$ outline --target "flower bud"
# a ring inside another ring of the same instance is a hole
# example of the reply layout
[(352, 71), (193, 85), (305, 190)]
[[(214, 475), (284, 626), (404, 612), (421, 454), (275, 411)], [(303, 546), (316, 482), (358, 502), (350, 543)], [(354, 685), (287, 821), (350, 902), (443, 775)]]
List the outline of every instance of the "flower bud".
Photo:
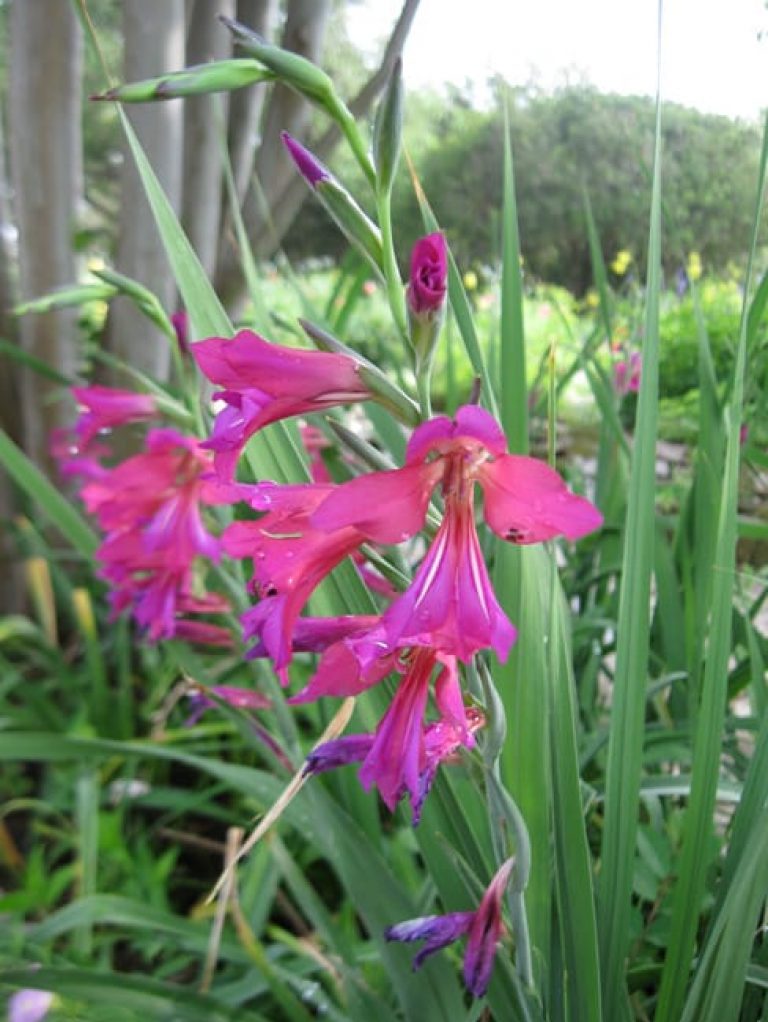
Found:
[(329, 214), (346, 237), (369, 261), (379, 274), (383, 260), (381, 237), (378, 227), (370, 220), (350, 194), (313, 154), (287, 133), (283, 131), (282, 140), (299, 171), (318, 197)]
[(193, 66), (154, 78), (111, 88), (102, 94), (92, 95), (91, 99), (97, 101), (112, 101), (124, 103), (139, 103), (166, 100), (181, 97), (203, 95), (225, 91), (231, 91), (257, 83), (274, 79), (274, 73), (252, 58), (235, 58)]
[(403, 93), (401, 70), (401, 60), (397, 59), (393, 67), (387, 89), (377, 111), (373, 136), (373, 149), (374, 161), (378, 177), (378, 186), (382, 193), (390, 193), (399, 161), (401, 145)]
[(411, 255), (410, 278), (406, 293), (408, 310), (411, 342), (416, 354), (417, 364), (423, 368), (428, 368), (444, 316), (447, 272), (447, 250), (443, 233), (437, 232), (417, 240)]
[(281, 138), (294, 163), (308, 184), (314, 189), (318, 183), (331, 177), (330, 171), (307, 149), (287, 132), (281, 132)]
[(433, 314), (441, 309), (445, 301), (447, 270), (447, 251), (443, 233), (438, 232), (419, 239), (415, 244), (411, 256), (410, 280), (407, 292), (408, 305), (412, 313), (418, 316)]

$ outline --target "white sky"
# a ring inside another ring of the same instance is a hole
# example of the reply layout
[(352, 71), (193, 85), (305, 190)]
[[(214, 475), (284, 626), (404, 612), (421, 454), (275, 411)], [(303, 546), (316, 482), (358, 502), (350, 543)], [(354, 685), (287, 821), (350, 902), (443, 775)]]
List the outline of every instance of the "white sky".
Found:
[[(513, 84), (535, 82), (548, 89), (570, 80), (588, 81), (602, 90), (626, 94), (654, 94), (656, 78), (657, 2), (648, 0), (422, 0), (404, 52), (404, 76), (409, 88), (476, 81), (480, 86), (497, 71)], [(757, 120), (768, 105), (768, 11), (763, 0), (665, 0), (663, 18), (662, 97), (706, 111)], [(348, 29), (353, 42), (364, 51), (374, 52), (400, 12), (401, 0), (365, 0), (348, 8)]]

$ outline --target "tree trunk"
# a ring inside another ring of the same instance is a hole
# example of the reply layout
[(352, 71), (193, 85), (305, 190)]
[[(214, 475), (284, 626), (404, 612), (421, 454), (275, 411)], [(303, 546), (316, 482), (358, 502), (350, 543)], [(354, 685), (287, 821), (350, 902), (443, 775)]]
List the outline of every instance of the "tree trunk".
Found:
[[(226, 126), (227, 94), (188, 98), (184, 106), (184, 140), (182, 224), (207, 274), (212, 277), (216, 258), (221, 210), (222, 180), (223, 134)], [(218, 19), (220, 15), (235, 16), (235, 0), (192, 0), (187, 36), (186, 66), (224, 59), (232, 55), (231, 35)]]
[[(254, 248), (261, 252), (271, 246), (261, 244), (268, 231), (268, 223), (263, 214), (264, 204), (268, 209), (278, 196), (285, 182), (293, 172), (293, 166), (280, 139), (280, 132), (285, 130), (299, 137), (305, 134), (311, 111), (306, 99), (278, 83), (271, 90), (264, 114), (264, 121), (254, 167), (257, 186), (250, 185), (246, 193), (243, 212), (246, 228)], [(319, 61), (331, 6), (330, 0), (290, 0), (281, 42), (282, 47), (301, 54), (314, 62)], [(231, 239), (225, 238), (220, 260), (217, 285), (224, 301), (233, 302), (242, 295), (243, 284), (239, 254)], [(257, 194), (259, 187), (264, 195)]]
[[(79, 23), (71, 4), (38, 0), (16, 1), (10, 8), (10, 152), (19, 252), (19, 295), (22, 300), (37, 297), (76, 280), (76, 267), (72, 238), (77, 207), (82, 190), (81, 83), (83, 49)], [(25, 368), (17, 370), (21, 434), (25, 450), (42, 469), (54, 471), (48, 448), (51, 430), (71, 419), (71, 408), (60, 399), (60, 387)], [(77, 312), (69, 310), (25, 317), (19, 324), (19, 342), (28, 353), (67, 375), (74, 375), (78, 363)]]
[[(238, 90), (231, 94), (229, 116), (228, 146), (238, 198), (242, 202), (250, 180), (259, 136), (259, 123), (267, 90), (263, 83)], [(237, 0), (237, 20), (255, 31), (265, 38), (270, 39), (274, 31), (277, 11), (277, 0)]]
[[(120, 272), (141, 282), (156, 294), (168, 312), (174, 311), (176, 290), (169, 264), (131, 153), (126, 143), (121, 178), (121, 205), (116, 265)], [(185, 35), (185, 13), (183, 0), (131, 0), (123, 6), (124, 52), (124, 80), (130, 82), (152, 77), (170, 69), (181, 69), (184, 65)], [(174, 209), (179, 210), (181, 202), (183, 111), (181, 100), (131, 107), (127, 113), (159, 181)], [(110, 309), (107, 344), (112, 353), (130, 365), (159, 380), (167, 379), (170, 361), (167, 339), (143, 316), (127, 298), (117, 298)], [(109, 382), (126, 384), (125, 380), (107, 372)]]
[[(19, 510), (16, 490), (9, 476), (0, 470), (0, 579), (4, 580), (0, 588), (0, 615), (21, 612), (24, 604), (23, 572), (7, 525)], [(18, 365), (8, 356), (0, 353), (0, 427), (17, 443), (23, 442), (18, 395)], [(11, 343), (18, 343), (17, 321), (10, 312), (16, 303), (11, 270), (11, 254), (9, 240), (5, 231), (0, 231), (0, 337)], [(6, 225), (13, 222), (8, 200), (9, 190), (5, 159), (5, 147), (0, 121), (0, 223)]]

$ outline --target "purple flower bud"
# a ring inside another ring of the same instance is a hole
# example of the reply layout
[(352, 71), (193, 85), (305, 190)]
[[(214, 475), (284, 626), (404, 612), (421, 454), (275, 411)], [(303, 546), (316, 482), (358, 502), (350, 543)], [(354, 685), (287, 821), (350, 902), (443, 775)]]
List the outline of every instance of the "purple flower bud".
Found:
[(189, 353), (189, 319), (188, 314), (184, 309), (176, 312), (170, 317), (171, 323), (175, 332), (179, 349), (184, 354)]
[(475, 911), (452, 913), (408, 920), (386, 929), (385, 939), (403, 942), (422, 940), (426, 942), (413, 959), (413, 968), (418, 969), (427, 957), (463, 936), (467, 936), (463, 975), (466, 987), (476, 997), (483, 997), (489, 983), (495, 955), (503, 931), (502, 914), (502, 900), (515, 860), (511, 858), (503, 863), (493, 878)]
[(307, 757), (305, 769), (306, 773), (319, 773), (365, 759), (374, 744), (374, 734), (356, 734), (342, 737), (323, 743), (311, 751)]
[(445, 301), (447, 270), (447, 250), (443, 233), (437, 232), (420, 239), (415, 243), (411, 256), (410, 282), (407, 291), (408, 303), (413, 313), (419, 316), (424, 314), (433, 313), (441, 308)]
[(284, 131), (281, 136), (282, 140), (295, 164), (298, 169), (309, 185), (314, 188), (322, 181), (330, 179), (332, 175), (323, 164), (308, 150), (288, 133)]
[(386, 929), (384, 934), (387, 941), (410, 942), (417, 940), (424, 940), (425, 944), (414, 957), (413, 962), (414, 971), (420, 968), (426, 958), (467, 934), (474, 920), (475, 912), (459, 912), (440, 916), (434, 915), (408, 920)]

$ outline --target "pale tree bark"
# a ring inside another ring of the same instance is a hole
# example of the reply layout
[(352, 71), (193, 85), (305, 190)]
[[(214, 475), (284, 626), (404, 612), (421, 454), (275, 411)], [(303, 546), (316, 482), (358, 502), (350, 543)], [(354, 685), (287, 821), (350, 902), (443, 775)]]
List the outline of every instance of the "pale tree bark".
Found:
[[(305, 136), (310, 111), (302, 99), (284, 87), (278, 86), (272, 92), (266, 111), (254, 168), (254, 176), (264, 198), (260, 200), (253, 185), (245, 195), (243, 215), (251, 245), (257, 257), (266, 258), (274, 254), (282, 238), (290, 226), (307, 194), (306, 185), (294, 168), (280, 141), (280, 133), (285, 130), (300, 139)], [(368, 113), (385, 86), (396, 60), (400, 58), (420, 0), (405, 0), (377, 70), (348, 106), (358, 120)], [(281, 44), (317, 62), (328, 15), (328, 5), (310, 0), (293, 0), (289, 3), (288, 14)], [(218, 291), (226, 302), (235, 306), (243, 297), (243, 284), (238, 254), (230, 236), (224, 235), (220, 247), (216, 281)], [(310, 147), (321, 159), (327, 160), (341, 139), (341, 133), (334, 124)], [(265, 204), (269, 211), (267, 223), (264, 214)]]
[[(184, 143), (182, 224), (207, 274), (213, 276), (218, 243), (222, 190), (222, 160), (228, 96), (224, 94), (186, 99), (184, 107)], [(235, 0), (190, 0), (185, 63), (189, 66), (227, 58), (232, 52), (231, 35), (218, 19), (220, 15), (235, 17)]]
[[(18, 613), (23, 609), (24, 597), (22, 569), (7, 525), (18, 511), (17, 494), (9, 476), (0, 470), (0, 581), (0, 614)], [(17, 385), (17, 365), (8, 355), (0, 355), (0, 426), (16, 443), (23, 443)], [(11, 270), (12, 260), (8, 235), (5, 231), (0, 231), (0, 337), (11, 343), (18, 343), (17, 321), (10, 312), (16, 303), (13, 275)], [(0, 119), (0, 224), (8, 225), (13, 222), (8, 199), (8, 180), (5, 158), (5, 147)]]
[[(126, 144), (121, 177), (121, 205), (116, 265), (119, 271), (149, 287), (169, 312), (175, 311), (176, 291), (171, 271), (131, 153)], [(124, 61), (123, 81), (131, 82), (155, 76), (169, 69), (179, 69), (185, 64), (185, 17), (184, 0), (131, 0), (123, 5)], [(183, 107), (179, 99), (167, 102), (134, 107), (126, 111), (161, 185), (175, 210), (180, 210), (183, 142)], [(111, 352), (132, 366), (160, 380), (167, 379), (170, 360), (168, 342), (126, 298), (117, 298), (110, 308), (107, 345)], [(119, 382), (110, 374), (106, 374), (110, 382)]]
[[(263, 85), (254, 85), (231, 93), (229, 118), (228, 147), (238, 198), (242, 201), (249, 183), (259, 136), (260, 120), (267, 91)], [(276, 28), (277, 0), (237, 0), (237, 20), (267, 39), (271, 39)]]
[[(76, 267), (72, 241), (77, 207), (82, 191), (81, 88), (83, 45), (79, 24), (72, 5), (44, 0), (15, 0), (10, 11), (10, 62), (9, 109), (11, 168), (19, 251), (19, 296), (22, 300), (38, 296), (76, 280)], [(72, 411), (60, 398), (59, 387), (29, 370), (17, 370), (21, 434), (25, 450), (42, 469), (54, 470), (48, 449), (51, 430), (70, 420)], [(59, 311), (24, 318), (19, 325), (19, 340), (25, 351), (69, 376), (75, 374), (78, 358), (76, 311)]]
[[(287, 177), (292, 171), (292, 164), (280, 140), (280, 132), (285, 130), (299, 138), (305, 134), (311, 111), (306, 99), (285, 86), (278, 84), (271, 89), (263, 117), (263, 124), (254, 166), (254, 175), (263, 194), (263, 200), (252, 184), (246, 191), (243, 209), (245, 225), (254, 250), (267, 228), (262, 214), (263, 202), (269, 207), (279, 193)], [(281, 41), (282, 46), (315, 62), (319, 62), (331, 7), (331, 0), (289, 0)], [(224, 238), (217, 279), (217, 287), (224, 301), (233, 303), (242, 295), (243, 286), (239, 254), (229, 238)]]

